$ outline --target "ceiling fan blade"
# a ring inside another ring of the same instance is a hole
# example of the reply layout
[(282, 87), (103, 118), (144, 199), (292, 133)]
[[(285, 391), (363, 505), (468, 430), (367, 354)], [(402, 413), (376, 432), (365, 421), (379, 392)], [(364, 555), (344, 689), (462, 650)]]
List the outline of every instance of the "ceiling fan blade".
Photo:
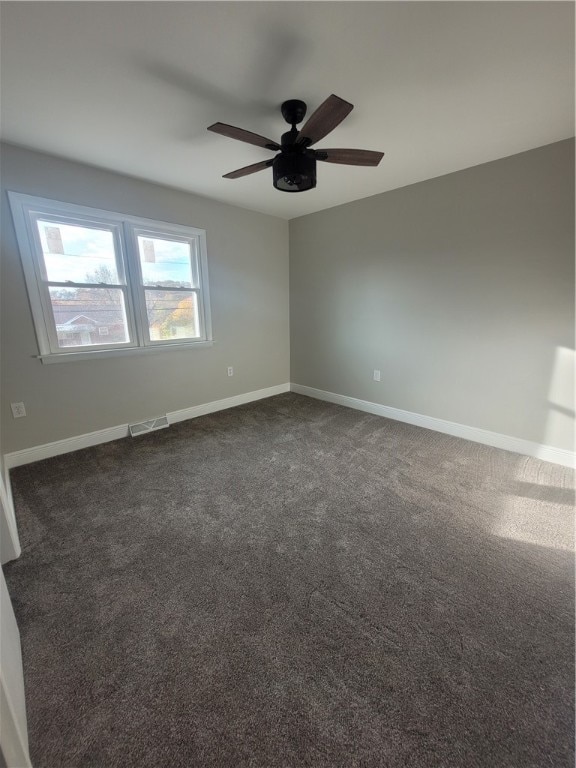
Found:
[(224, 175), (223, 178), (236, 179), (265, 169), (266, 168), (271, 166), (274, 160), (267, 160), (241, 168)]
[(342, 164), (361, 166), (377, 166), (380, 162), (385, 153), (382, 152), (353, 149), (325, 149), (316, 151), (316, 159), (320, 161)]
[(306, 122), (300, 131), (298, 139), (298, 143), (302, 145), (310, 146), (323, 138), (342, 122), (342, 120), (353, 110), (353, 105), (333, 94), (332, 94), (315, 111)]
[(227, 137), (248, 143), (257, 146), (273, 150), (274, 151), (280, 149), (280, 146), (272, 140), (249, 131), (223, 123), (217, 122), (210, 126), (206, 129)]

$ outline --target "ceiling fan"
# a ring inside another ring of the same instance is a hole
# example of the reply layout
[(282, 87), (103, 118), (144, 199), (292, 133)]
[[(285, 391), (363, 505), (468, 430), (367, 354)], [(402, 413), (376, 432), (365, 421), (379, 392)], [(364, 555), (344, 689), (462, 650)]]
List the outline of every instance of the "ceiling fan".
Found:
[(353, 105), (332, 93), (316, 110), (299, 131), (296, 127), (306, 116), (307, 106), (302, 100), (287, 100), (281, 106), (281, 112), (284, 118), (291, 126), (291, 130), (283, 134), (279, 143), (255, 133), (233, 126), (218, 122), (208, 127), (210, 131), (279, 153), (274, 158), (256, 163), (225, 174), (223, 178), (236, 179), (272, 167), (274, 187), (282, 191), (299, 192), (316, 187), (316, 161), (359, 166), (377, 166), (385, 153), (375, 151), (352, 149), (311, 149), (311, 146), (322, 139), (342, 122), (345, 117), (352, 111)]

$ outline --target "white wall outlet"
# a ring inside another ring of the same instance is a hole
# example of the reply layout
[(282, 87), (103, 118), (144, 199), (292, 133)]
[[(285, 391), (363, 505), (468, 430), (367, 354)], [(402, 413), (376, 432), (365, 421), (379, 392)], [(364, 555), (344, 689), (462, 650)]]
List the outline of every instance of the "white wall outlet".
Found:
[(23, 402), (18, 402), (16, 403), (11, 403), (11, 408), (14, 418), (18, 418), (25, 417), (26, 413), (25, 406)]
[(232, 377), (234, 374), (234, 370), (231, 366), (227, 368), (227, 373), (228, 377)]
[(374, 369), (373, 374), (373, 380), (379, 382), (381, 381), (381, 371), (376, 369)]

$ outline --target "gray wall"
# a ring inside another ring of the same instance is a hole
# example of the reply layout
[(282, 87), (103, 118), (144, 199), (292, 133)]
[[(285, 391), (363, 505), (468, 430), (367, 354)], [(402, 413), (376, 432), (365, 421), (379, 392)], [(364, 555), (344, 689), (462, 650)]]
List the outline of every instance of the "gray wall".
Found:
[[(2, 145), (2, 256), (1, 303), (2, 357), (1, 385), (2, 452), (10, 452), (52, 441), (279, 384), (289, 382), (288, 222), (182, 192), (8, 145)], [(214, 347), (47, 365), (34, 358), (38, 350), (7, 198), (6, 189), (205, 229), (207, 236)], [(23, 419), (12, 420), (9, 403), (24, 400), (28, 415)], [(234, 366), (235, 376), (227, 378), (226, 366)]]
[[(291, 380), (296, 383), (571, 450), (574, 403), (570, 403), (574, 350), (574, 142), (568, 140), (290, 221)], [(373, 368), (382, 370), (382, 383), (372, 381)]]
[[(9, 452), (289, 381), (572, 450), (573, 407), (569, 377), (574, 359), (574, 142), (566, 141), (290, 221), (290, 288), (291, 346), (288, 333), (288, 222), (185, 193), (7, 145), (2, 146), (2, 242), (1, 315), (2, 349), (1, 392), (2, 452)], [(214, 343), (212, 348), (46, 365), (33, 358), (38, 352), (5, 189), (207, 229)], [(13, 421), (8, 403), (23, 400), (29, 416)], [(382, 369), (382, 383), (372, 381), (373, 368)], [(235, 377), (226, 377), (226, 366), (235, 366)]]

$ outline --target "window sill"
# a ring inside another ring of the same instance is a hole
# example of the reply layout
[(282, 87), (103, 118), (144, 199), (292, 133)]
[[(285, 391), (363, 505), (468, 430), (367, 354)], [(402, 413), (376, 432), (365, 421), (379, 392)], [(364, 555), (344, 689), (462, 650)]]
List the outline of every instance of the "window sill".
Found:
[(143, 355), (167, 352), (169, 350), (190, 350), (200, 348), (212, 347), (216, 343), (212, 340), (203, 341), (179, 344), (153, 345), (142, 347), (133, 347), (118, 349), (111, 349), (63, 353), (55, 353), (35, 356), (44, 364), (51, 364), (77, 361), (138, 355)]

